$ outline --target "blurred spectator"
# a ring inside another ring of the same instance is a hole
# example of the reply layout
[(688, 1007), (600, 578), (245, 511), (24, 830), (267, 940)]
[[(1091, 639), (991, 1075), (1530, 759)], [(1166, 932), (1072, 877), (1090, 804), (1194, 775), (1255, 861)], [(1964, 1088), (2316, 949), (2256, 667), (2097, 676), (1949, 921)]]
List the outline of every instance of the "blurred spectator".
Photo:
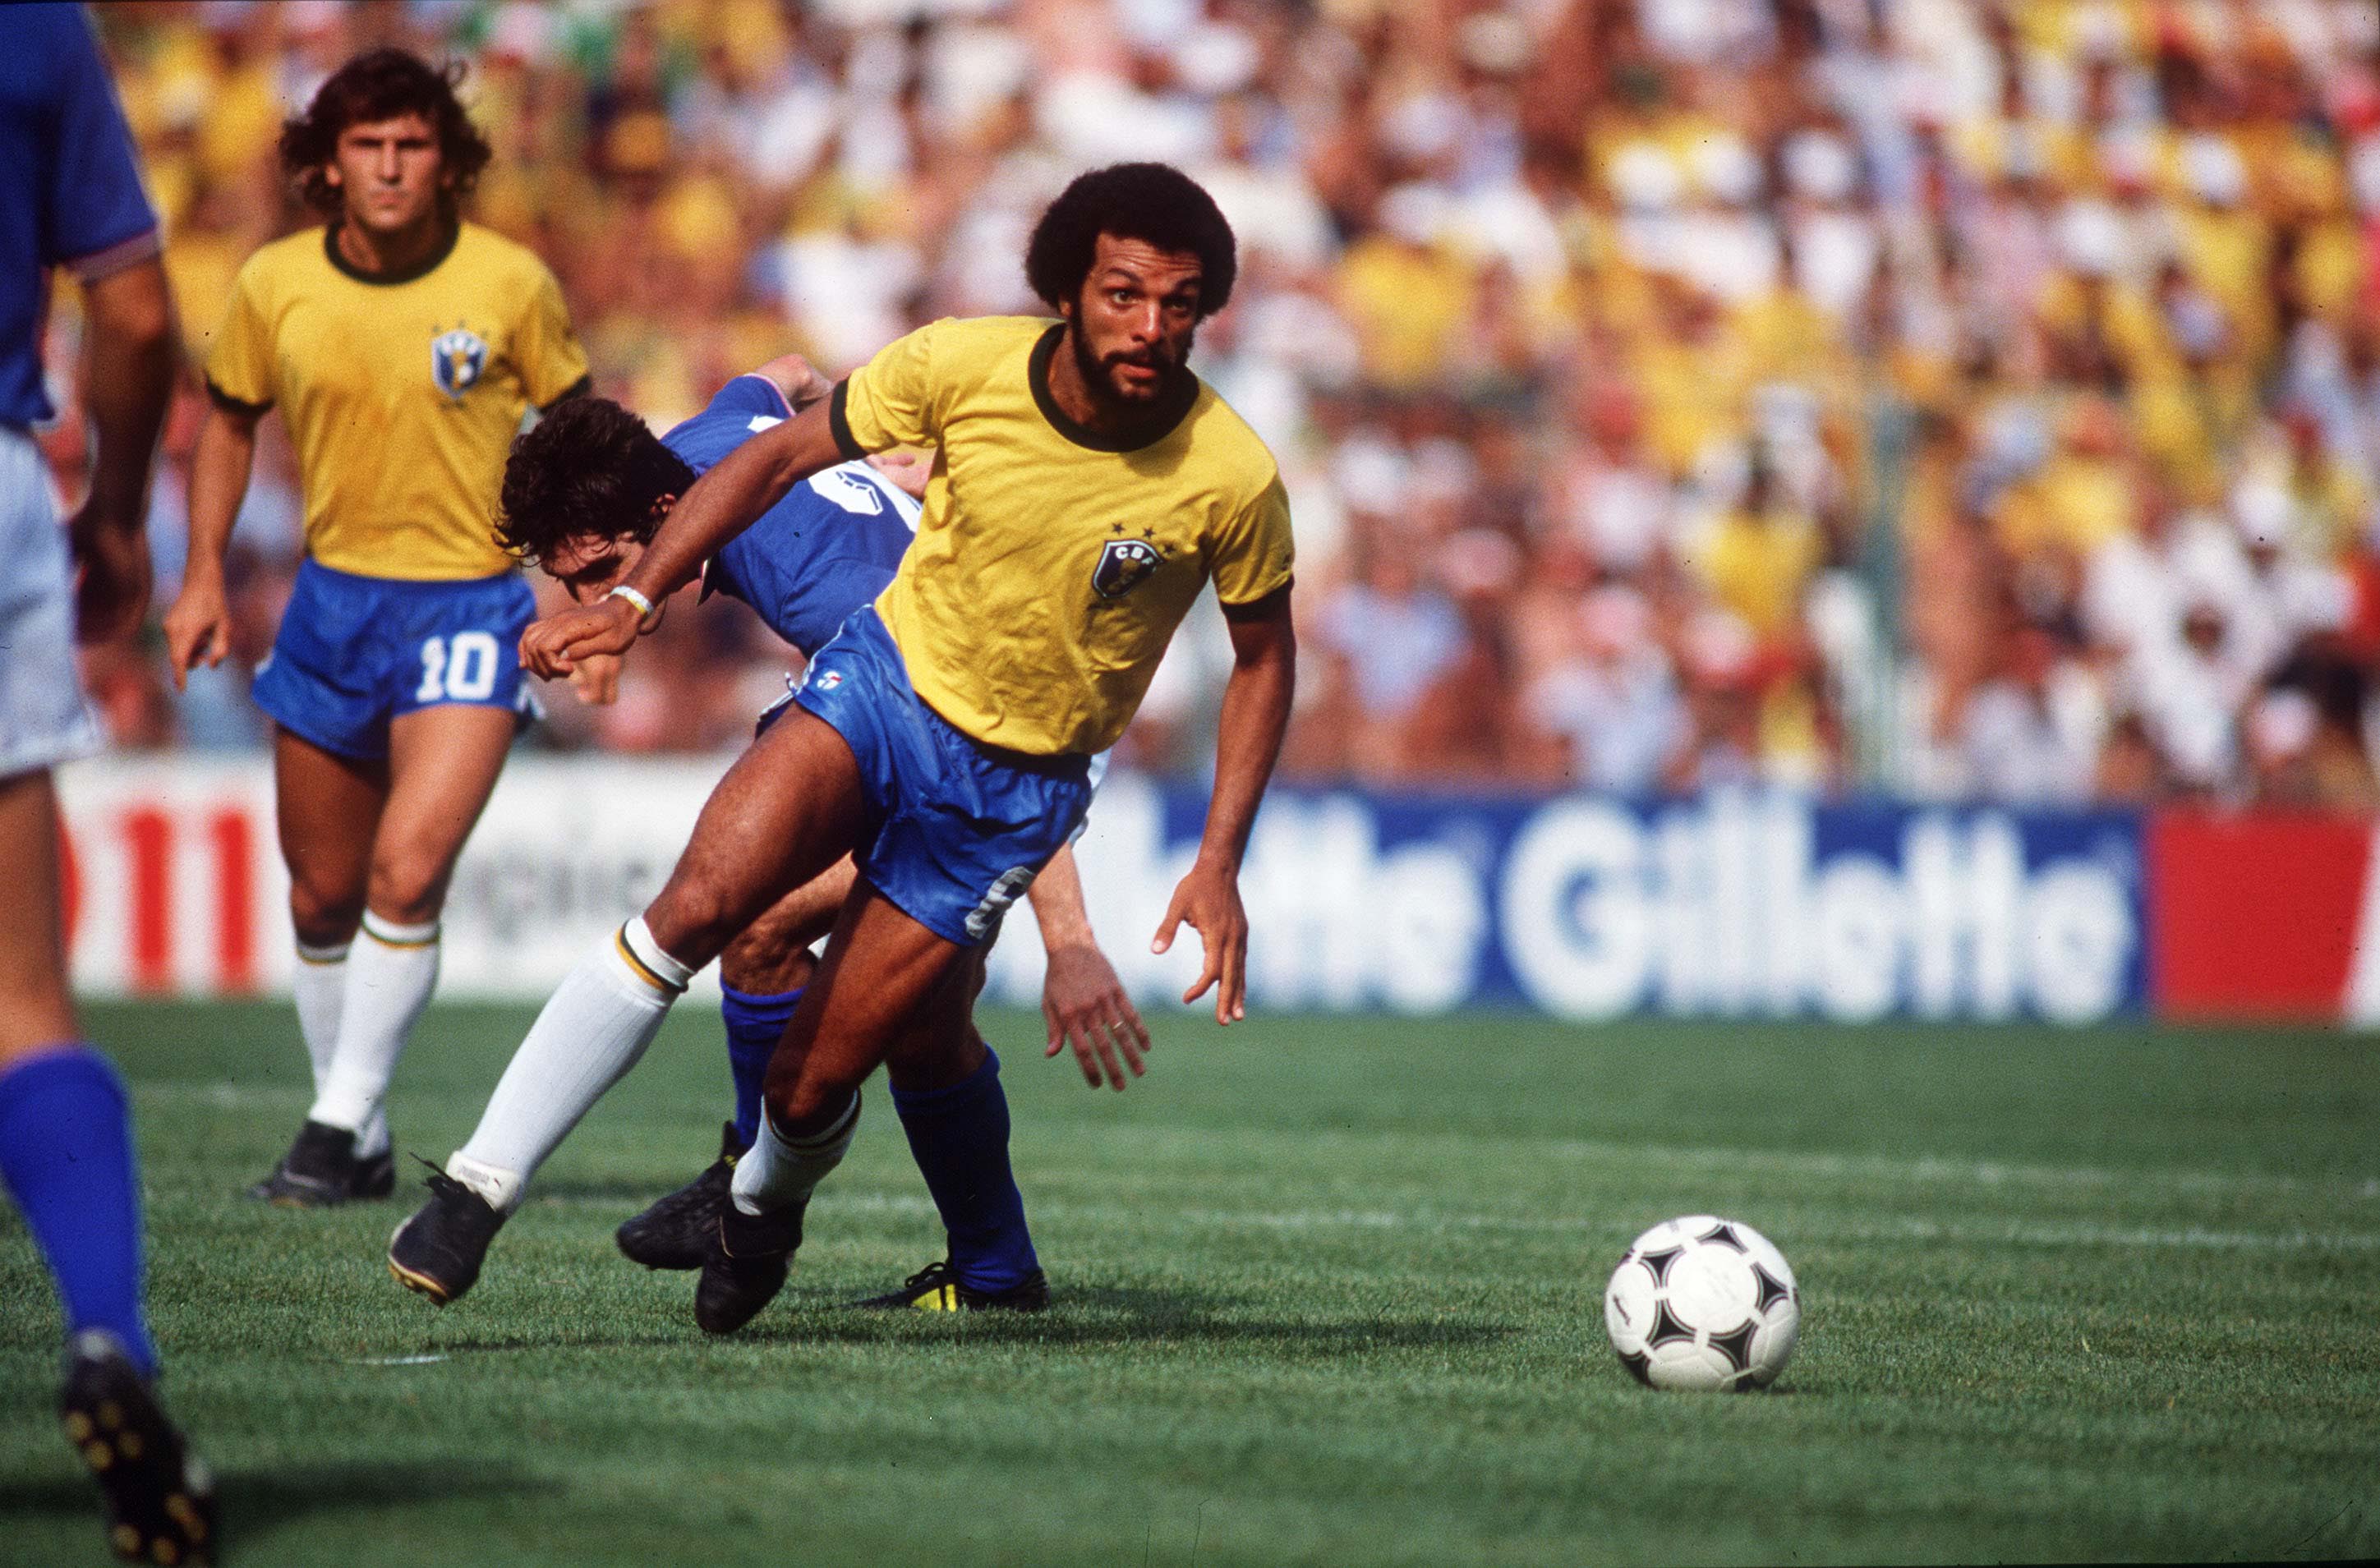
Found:
[[(1205, 178), (1239, 230), (1245, 265), (1233, 308), (1202, 333), (1199, 365), (1277, 449), (1300, 517), (1300, 614), (1312, 652), (1284, 766), (1307, 777), (1553, 781), (1634, 795), (1741, 779), (2018, 801), (2202, 795), (2326, 808), (2367, 805), (2380, 604), (2380, 9), (2366, 0), (2207, 5), (2177, 0), (1451, 0), (1284, 6), (1225, 0), (359, 6), (102, 7), (169, 234), (168, 263), (195, 351), (212, 329), (237, 258), (305, 219), (272, 173), (278, 119), (350, 51), (383, 40), (460, 57), (497, 154), (475, 215), (540, 249), (565, 284), (604, 391), (665, 425), (731, 375), (792, 347), (838, 371), (934, 315), (1032, 310), (1018, 256), (1037, 209), (1085, 164), (1135, 156), (1175, 159)], [(554, 692), (542, 743), (650, 748), (735, 746), (787, 657), (747, 621), (678, 616), (638, 659), (618, 708), (596, 713)], [(131, 665), (93, 675), (121, 743), (252, 744), (241, 676), (178, 699)], [(291, 568), (292, 469), (269, 441), (237, 540), (243, 637), (259, 651)], [(1143, 767), (1199, 767), (1219, 662), (1205, 654), (1173, 663), (1124, 755)], [(176, 567), (187, 443), (170, 444), (155, 504), (162, 568)], [(45, 438), (69, 485), (80, 432)], [(72, 374), (70, 304), (50, 364)]]

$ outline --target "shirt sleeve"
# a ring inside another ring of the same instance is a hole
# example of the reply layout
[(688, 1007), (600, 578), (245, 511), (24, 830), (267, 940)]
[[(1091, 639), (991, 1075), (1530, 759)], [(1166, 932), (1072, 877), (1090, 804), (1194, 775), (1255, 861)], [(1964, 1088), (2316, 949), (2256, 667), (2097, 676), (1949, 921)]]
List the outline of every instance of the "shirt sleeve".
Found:
[(756, 372), (746, 372), (730, 380), (705, 407), (705, 413), (783, 419), (791, 417), (791, 409), (782, 392), (771, 381)]
[(1230, 521), (1216, 541), (1212, 557), (1213, 579), (1220, 602), (1228, 606), (1253, 604), (1287, 586), (1293, 577), (1294, 553), (1289, 505), (1284, 488), (1277, 475), (1251, 504)]
[(231, 302), (224, 313), (207, 354), (204, 375), (210, 395), (220, 404), (242, 412), (261, 413), (277, 400), (276, 359), (266, 298), (265, 258), (261, 251), (243, 266), (235, 282)]
[(941, 415), (934, 377), (934, 343), (941, 322), (910, 333), (884, 348), (839, 385), (830, 406), (835, 439), (848, 457), (904, 446), (939, 445)]
[(539, 408), (547, 407), (582, 388), (589, 376), (588, 359), (576, 334), (558, 284), (552, 273), (540, 265), (538, 269), (538, 281), (515, 345), (516, 361), (528, 402)]
[(46, 263), (68, 265), (88, 280), (157, 254), (157, 219), (142, 189), (131, 138), (89, 20), (77, 11), (55, 18), (55, 152), (43, 192)]

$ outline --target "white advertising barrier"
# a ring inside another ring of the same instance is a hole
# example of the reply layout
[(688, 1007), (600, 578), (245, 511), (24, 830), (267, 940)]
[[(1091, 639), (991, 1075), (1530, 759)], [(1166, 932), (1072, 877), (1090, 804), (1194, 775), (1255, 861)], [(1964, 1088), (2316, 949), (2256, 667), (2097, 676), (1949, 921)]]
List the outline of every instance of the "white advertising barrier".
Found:
[[(295, 954), (286, 903), (288, 881), (276, 845), (272, 773), (263, 759), (176, 756), (148, 760), (111, 759), (73, 765), (58, 776), (69, 851), (70, 962), (77, 987), (89, 995), (220, 995), (286, 991)], [(724, 762), (717, 759), (644, 763), (520, 759), (507, 768), (458, 865), (444, 915), (440, 995), (454, 999), (542, 999), (595, 941), (642, 906), (665, 879)]]
[[(2122, 813), (2022, 813), (1868, 805), (1816, 806), (1792, 796), (1723, 794), (1694, 801), (1638, 805), (1584, 796), (1453, 798), (1277, 790), (1259, 817), (1242, 881), (1251, 925), (1249, 988), (1253, 1006), (1435, 1013), (1471, 1003), (1519, 1005), (1587, 1020), (1646, 1011), (1681, 1016), (2044, 1018), (2078, 1024), (2140, 1009), (2146, 991), (2139, 824)], [(267, 766), (260, 760), (174, 758), (81, 763), (62, 774), (70, 857), (72, 962), (78, 985), (92, 995), (214, 995), (285, 991), (293, 956)], [(540, 1001), (576, 960), (661, 886), (723, 762), (530, 759), (509, 767), (459, 866), (445, 914), (443, 996)], [(1204, 792), (1117, 774), (1102, 787), (1079, 850), (1094, 925), (1126, 984), (1150, 1006), (1175, 1000), (1199, 968), (1198, 935), (1185, 927), (1165, 956), (1148, 946), (1197, 844)], [(1020, 906), (993, 957), (990, 996), (1026, 1006), (1038, 1001), (1043, 956), (1031, 914)]]

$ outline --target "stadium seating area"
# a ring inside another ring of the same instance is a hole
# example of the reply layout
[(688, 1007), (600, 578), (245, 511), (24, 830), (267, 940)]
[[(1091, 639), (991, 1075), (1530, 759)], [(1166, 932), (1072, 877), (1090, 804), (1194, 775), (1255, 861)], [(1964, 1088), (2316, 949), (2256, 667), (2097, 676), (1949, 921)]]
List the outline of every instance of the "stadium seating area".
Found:
[[(862, 0), (348, 6), (305, 2), (110, 6), (102, 19), (170, 236), (169, 264), (196, 357), (249, 250), (307, 219), (279, 187), (273, 147), (280, 117), (354, 48), (387, 39), (471, 62), (468, 91), (497, 151), (473, 215), (535, 246), (559, 273), (605, 391), (665, 427), (731, 374), (794, 346), (833, 373), (935, 316), (1033, 310), (1018, 260), (1032, 216), (1075, 171), (1131, 156), (1177, 162), (1212, 188), (1241, 236), (1241, 293), (1202, 333), (1198, 365), (1281, 455), (1298, 518), (1305, 672), (1285, 773), (1378, 783), (1580, 784), (1643, 795), (1747, 779), (1932, 798), (2045, 802), (2206, 797), (2372, 808), (2380, 614), (2380, 17), (2368, 0)], [(747, 617), (680, 610), (607, 711), (552, 697), (546, 744), (640, 750), (733, 746), (778, 685), (785, 656)], [(261, 736), (237, 672), (173, 695), (152, 650), (94, 652), (92, 685), (122, 744), (248, 747)], [(1226, 653), (1215, 617), (1196, 618), (1125, 744), (1135, 762), (1161, 772), (1200, 765)], [(269, 447), (237, 542), (242, 656), (266, 648), (298, 549), (293, 469)], [(200, 405), (179, 407), (154, 513), (162, 594), (179, 574), (181, 479)], [(60, 427), (48, 444), (70, 470), (81, 432)], [(71, 310), (52, 363), (71, 366)]]

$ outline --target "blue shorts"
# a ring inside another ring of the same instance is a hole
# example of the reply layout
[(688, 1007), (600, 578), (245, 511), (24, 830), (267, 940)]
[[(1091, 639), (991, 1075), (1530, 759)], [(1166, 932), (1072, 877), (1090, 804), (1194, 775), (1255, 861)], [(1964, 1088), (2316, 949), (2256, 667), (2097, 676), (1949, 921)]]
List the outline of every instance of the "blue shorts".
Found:
[(1087, 757), (1034, 756), (985, 746), (957, 731), (915, 694), (900, 652), (871, 606), (862, 606), (811, 659), (794, 700), (841, 733), (858, 762), (867, 821), (855, 859), (860, 874), (891, 902), (940, 936), (962, 946), (983, 945), (996, 935), (1001, 916), (1078, 828), (1091, 798)]
[(479, 579), (415, 581), (362, 577), (328, 568), (310, 559), (302, 563), (271, 655), (259, 668), (251, 692), (259, 707), (281, 725), (310, 744), (342, 756), (370, 760), (387, 756), (389, 721), (419, 709), (448, 704), (500, 707), (515, 711), (524, 723), (537, 710), (520, 673), (516, 643), (536, 613), (534, 596), (526, 582), (513, 572)]

